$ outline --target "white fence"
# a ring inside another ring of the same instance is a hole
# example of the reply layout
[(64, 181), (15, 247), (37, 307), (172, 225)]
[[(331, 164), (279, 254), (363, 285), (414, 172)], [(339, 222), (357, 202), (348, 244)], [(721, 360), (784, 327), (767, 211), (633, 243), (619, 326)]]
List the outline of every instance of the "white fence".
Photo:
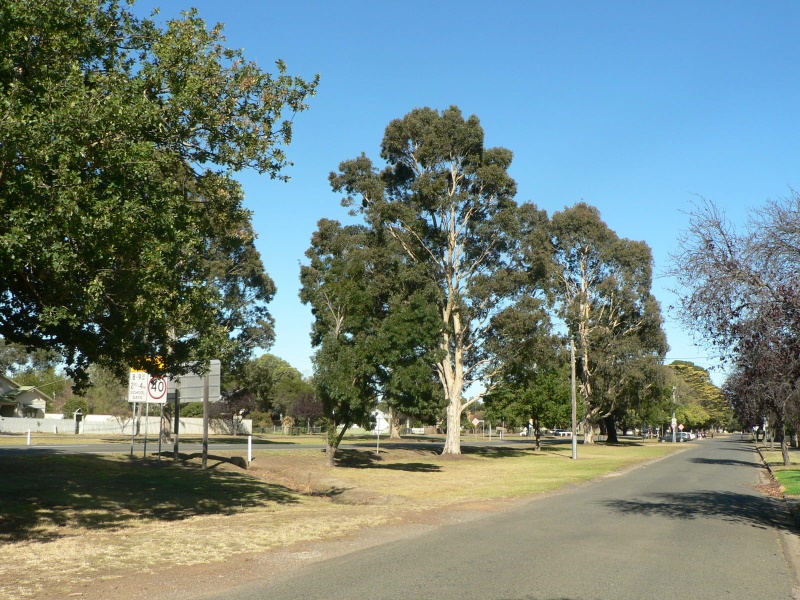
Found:
[(75, 428), (75, 421), (67, 419), (31, 418), (13, 418), (9, 417), (5, 418), (0, 417), (0, 433), (26, 433), (29, 429), (33, 432), (54, 433), (76, 433)]
[[(49, 418), (0, 418), (0, 433), (25, 433), (29, 430), (35, 433), (84, 434), (105, 434), (132, 435), (135, 427), (137, 434), (157, 434), (160, 428), (160, 416), (141, 417), (137, 419), (116, 417), (103, 415), (89, 415), (77, 423), (74, 419)], [(252, 419), (237, 420), (236, 426), (228, 420), (209, 420), (209, 434), (252, 434)], [(179, 431), (180, 435), (199, 435), (203, 433), (203, 418), (181, 418)], [(174, 422), (170, 419), (170, 432)]]

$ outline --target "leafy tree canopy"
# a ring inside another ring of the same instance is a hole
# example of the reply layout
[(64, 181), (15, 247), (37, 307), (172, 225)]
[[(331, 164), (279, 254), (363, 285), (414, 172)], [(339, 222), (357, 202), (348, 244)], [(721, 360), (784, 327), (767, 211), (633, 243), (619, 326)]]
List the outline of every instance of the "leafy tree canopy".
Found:
[(229, 390), (229, 394), (240, 394), (244, 393), (252, 395), (256, 407), (259, 411), (271, 413), (274, 419), (278, 419), (280, 415), (291, 414), (291, 408), (298, 399), (309, 393), (313, 395), (313, 385), (305, 380), (299, 370), (286, 361), (272, 354), (264, 354), (254, 359), (248, 360), (239, 374), (235, 379), (235, 389)]
[(381, 169), (365, 155), (343, 162), (330, 178), (334, 190), (347, 194), (342, 203), (363, 216), (366, 228), (395, 241), (411, 266), (417, 267), (431, 289), (438, 316), (438, 358), (433, 362), (447, 408), (447, 437), (443, 453), (460, 454), (460, 418), (467, 407), (479, 401), (481, 394), (465, 400), (462, 393), (479, 381), (485, 391), (498, 367), (485, 344), (491, 317), (505, 306), (511, 286), (520, 282), (512, 276), (518, 263), (515, 252), (519, 219), (515, 198), (516, 184), (508, 173), (513, 157), (509, 149), (484, 147), (484, 131), (476, 115), (465, 118), (457, 106), (441, 111), (421, 107), (389, 123), (382, 139), (380, 155), (385, 163)]
[(247, 167), (280, 179), (288, 162), (283, 148), (292, 140), (291, 114), (304, 110), (318, 83), (290, 76), (280, 60), (275, 75), (263, 71), (239, 52), (224, 47), (221, 25), (210, 29), (194, 10), (160, 28), (153, 19), (139, 19), (117, 0), (37, 1), (9, 0), (0, 4), (0, 212), (4, 226), (0, 232), (0, 336), (30, 348), (53, 348), (62, 354), (78, 385), (87, 381), (86, 367), (92, 362), (121, 372), (123, 365), (142, 366), (146, 357), (162, 356), (165, 371), (179, 372), (183, 363), (216, 357), (236, 366), (256, 346), (271, 343), (272, 323), (265, 305), (276, 291), (254, 247), (250, 215), (242, 206), (242, 191), (232, 174)]
[(647, 397), (656, 400), (664, 394), (656, 385), (658, 372), (668, 347), (662, 325), (660, 306), (652, 295), (652, 253), (646, 243), (618, 237), (602, 219), (598, 209), (582, 202), (553, 214), (551, 221), (552, 249), (552, 296), (558, 315), (566, 324), (575, 341), (581, 392), (586, 408), (586, 442), (592, 442), (590, 423), (605, 419), (610, 442), (615, 439), (616, 427), (614, 421), (628, 406), (637, 404)]
[(675, 360), (669, 366), (683, 386), (676, 387), (676, 395), (678, 402), (682, 405), (695, 405), (705, 414), (705, 419), (697, 419), (698, 415), (703, 416), (699, 411), (692, 409), (696, 416), (690, 421), (696, 427), (728, 426), (734, 416), (722, 390), (713, 383), (707, 370), (689, 361)]

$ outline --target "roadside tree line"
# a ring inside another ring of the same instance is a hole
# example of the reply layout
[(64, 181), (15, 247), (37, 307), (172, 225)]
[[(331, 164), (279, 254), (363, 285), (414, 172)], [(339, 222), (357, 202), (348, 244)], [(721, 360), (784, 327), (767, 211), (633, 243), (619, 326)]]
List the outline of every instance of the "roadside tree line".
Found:
[(444, 413), (445, 454), (460, 454), (460, 433), (464, 412), (485, 406), (499, 414), (508, 411), (540, 419), (563, 411), (569, 383), (565, 358), (570, 340), (575, 341), (584, 440), (592, 444), (595, 426), (602, 423), (610, 441), (616, 441), (617, 423), (662, 413), (671, 399), (671, 381), (662, 363), (668, 348), (659, 305), (651, 293), (653, 257), (647, 243), (620, 238), (603, 221), (597, 208), (582, 202), (549, 216), (530, 202), (516, 202), (516, 183), (508, 173), (513, 153), (506, 148), (486, 148), (480, 121), (453, 106), (445, 110), (418, 108), (387, 125), (376, 164), (364, 154), (342, 163), (328, 178), (355, 222), (346, 225), (331, 219), (320, 220), (301, 270), (302, 297), (314, 314), (315, 380), (329, 424), (329, 462), (349, 425), (369, 426), (374, 407), (380, 398), (394, 414)]
[[(305, 414), (319, 401), (330, 426), (331, 461), (342, 432), (351, 424), (368, 425), (378, 399), (392, 412), (426, 420), (443, 414), (447, 436), (444, 453), (460, 453), (459, 431), (465, 410), (496, 410), (527, 397), (525, 410), (537, 418), (563, 386), (565, 347), (575, 340), (584, 427), (588, 443), (598, 422), (614, 437), (615, 424), (669, 399), (662, 363), (667, 348), (658, 304), (651, 294), (652, 256), (646, 243), (619, 238), (602, 220), (598, 210), (582, 202), (550, 216), (530, 202), (517, 203), (511, 150), (485, 147), (483, 130), (477, 116), (464, 117), (459, 109), (418, 108), (387, 126), (377, 163), (364, 155), (343, 162), (329, 180), (350, 211), (350, 224), (321, 220), (301, 271), (302, 298), (313, 310), (314, 389), (300, 377), (271, 380), (280, 369), (253, 357), (256, 348), (269, 349), (275, 335), (268, 305), (276, 290), (263, 265), (236, 173), (246, 169), (284, 180), (294, 115), (305, 110), (319, 82), (289, 75), (281, 60), (270, 74), (225, 45), (221, 26), (209, 28), (194, 10), (163, 25), (136, 16), (126, 4), (96, 0), (26, 2), (13, 0), (0, 5), (0, 212), (6, 225), (0, 233), (0, 334), (12, 354), (20, 348), (26, 357), (10, 360), (18, 375), (35, 378), (35, 351), (54, 352), (76, 391), (106, 380), (106, 371), (123, 380), (129, 367), (147, 367), (156, 374), (203, 370), (211, 358), (222, 359), (228, 409)], [(293, 387), (292, 411), (270, 395), (281, 386)]]
[(800, 196), (792, 192), (788, 197), (770, 201), (751, 212), (744, 227), (739, 229), (728, 219), (723, 209), (712, 201), (701, 199), (690, 213), (690, 226), (682, 236), (673, 274), (680, 285), (681, 314), (688, 327), (694, 329), (731, 371), (723, 390), (742, 424), (749, 427), (767, 424), (781, 443), (785, 464), (789, 464), (789, 436), (800, 428), (800, 294), (797, 283), (797, 274), (800, 270)]

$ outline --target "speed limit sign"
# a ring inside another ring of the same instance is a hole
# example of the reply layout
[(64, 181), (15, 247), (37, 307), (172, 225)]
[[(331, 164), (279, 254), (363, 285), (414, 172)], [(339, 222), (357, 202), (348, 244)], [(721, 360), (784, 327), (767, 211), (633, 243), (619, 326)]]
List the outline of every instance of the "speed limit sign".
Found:
[(165, 404), (167, 399), (167, 387), (168, 389), (167, 379), (163, 377), (150, 377), (147, 387), (147, 402), (150, 403)]

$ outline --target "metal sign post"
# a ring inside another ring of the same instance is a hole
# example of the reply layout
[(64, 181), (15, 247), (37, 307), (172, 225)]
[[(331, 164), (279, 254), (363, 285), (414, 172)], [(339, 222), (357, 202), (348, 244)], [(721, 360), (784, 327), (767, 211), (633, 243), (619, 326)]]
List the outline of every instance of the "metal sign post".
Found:
[[(156, 376), (149, 377), (147, 388), (147, 413), (145, 431), (144, 452), (143, 457), (146, 456), (147, 440), (148, 436), (149, 414), (149, 406), (154, 403), (161, 405), (161, 412), (163, 416), (163, 406), (166, 402), (168, 389), (168, 383), (166, 377)], [(160, 433), (159, 431), (159, 459), (160, 457)]]
[(146, 456), (148, 433), (149, 411), (150, 402), (146, 402), (145, 430), (144, 444), (143, 451), (143, 458), (147, 457)]
[(202, 454), (202, 468), (204, 471), (207, 467), (208, 447), (209, 394), (209, 376), (207, 373), (203, 379), (204, 383), (203, 392), (203, 431)]
[(159, 430), (158, 455), (158, 461), (161, 460), (163, 429), (164, 405), (165, 404), (160, 405)]
[(180, 393), (179, 389), (175, 389), (174, 412), (174, 460), (179, 461), (179, 435), (180, 413)]
[(136, 416), (137, 404), (134, 404), (133, 409), (133, 414), (131, 422), (132, 433), (131, 440), (131, 445), (130, 456), (132, 459), (134, 452), (134, 441), (136, 429)]

